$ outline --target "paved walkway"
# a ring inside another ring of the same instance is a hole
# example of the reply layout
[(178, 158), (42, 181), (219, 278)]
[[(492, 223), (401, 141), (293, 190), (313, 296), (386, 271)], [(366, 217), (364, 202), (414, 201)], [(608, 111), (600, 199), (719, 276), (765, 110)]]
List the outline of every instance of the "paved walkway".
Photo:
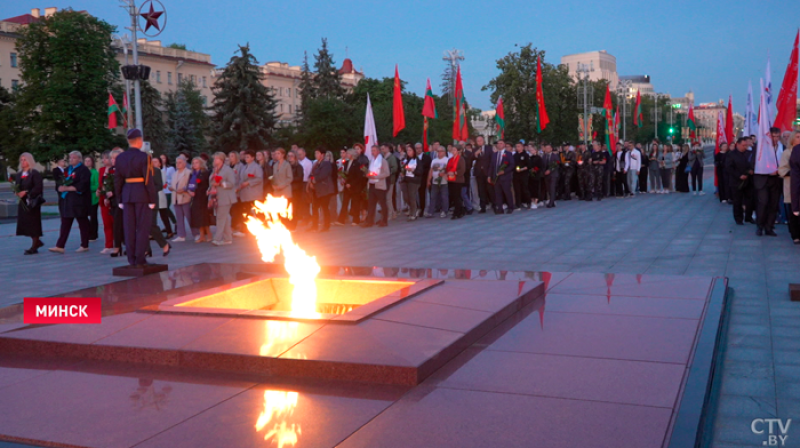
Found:
[[(414, 267), (687, 275), (716, 275), (730, 277), (732, 311), (722, 376), (722, 397), (715, 422), (714, 447), (761, 446), (765, 437), (753, 434), (749, 426), (754, 418), (800, 418), (800, 304), (789, 302), (788, 282), (800, 282), (800, 247), (792, 245), (785, 226), (778, 226), (779, 238), (755, 237), (753, 226), (734, 226), (729, 205), (720, 205), (713, 195), (672, 194), (668, 195), (645, 195), (631, 199), (610, 199), (599, 202), (560, 202), (556, 209), (519, 212), (509, 216), (475, 215), (456, 221), (434, 218), (415, 222), (391, 221), (389, 228), (334, 228), (327, 234), (298, 233), (295, 240), (310, 253), (316, 254), (321, 264)], [(90, 253), (76, 254), (78, 231), (75, 227), (65, 256), (45, 252), (33, 257), (21, 255), (30, 240), (12, 237), (15, 227), (12, 223), (0, 225), (0, 306), (18, 302), (24, 297), (43, 296), (114, 281), (110, 268), (124, 263), (98, 254), (103, 242), (93, 244)], [(179, 243), (167, 260), (172, 268), (203, 262), (257, 262), (259, 258), (253, 239), (237, 239), (232, 246), (216, 248), (207, 244)], [(46, 248), (53, 245), (57, 236), (58, 219), (44, 222)], [(790, 430), (789, 446), (800, 446), (800, 430)], [(710, 178), (705, 188), (714, 190)]]

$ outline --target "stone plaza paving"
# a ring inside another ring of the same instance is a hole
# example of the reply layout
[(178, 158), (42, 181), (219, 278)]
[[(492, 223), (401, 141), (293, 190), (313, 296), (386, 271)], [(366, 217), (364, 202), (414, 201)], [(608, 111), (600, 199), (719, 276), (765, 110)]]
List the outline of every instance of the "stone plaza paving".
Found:
[[(790, 303), (787, 284), (791, 282), (800, 283), (800, 247), (793, 245), (784, 226), (777, 226), (778, 238), (755, 237), (753, 225), (735, 226), (729, 206), (720, 204), (713, 195), (672, 194), (668, 195), (644, 195), (630, 199), (609, 199), (598, 202), (559, 202), (556, 209), (525, 211), (503, 216), (475, 215), (456, 221), (435, 218), (408, 223), (403, 220), (391, 220), (388, 228), (333, 227), (330, 233), (296, 233), (296, 241), (323, 265), (409, 267), (422, 268), (698, 276), (724, 276), (729, 278), (730, 323), (723, 358), (721, 392), (714, 424), (712, 447), (762, 446), (764, 437), (751, 432), (751, 421), (758, 418), (798, 418), (800, 414), (800, 303)], [(111, 268), (124, 262), (98, 254), (103, 240), (93, 243), (89, 253), (77, 254), (78, 230), (74, 229), (63, 256), (44, 251), (36, 256), (22, 256), (30, 240), (13, 237), (14, 224), (1, 224), (0, 229), (0, 307), (20, 302), (25, 297), (42, 297), (120, 280), (111, 276)], [(253, 239), (243, 237), (230, 246), (214, 247), (208, 244), (176, 243), (167, 261), (172, 269), (200, 263), (257, 263), (261, 261)], [(57, 236), (58, 220), (45, 220), (45, 249), (53, 245)], [(800, 446), (800, 430), (790, 428), (788, 446)], [(193, 400), (191, 387), (175, 393)], [(706, 180), (707, 191), (713, 189), (711, 179)], [(161, 262), (159, 249), (153, 262)], [(508, 396), (512, 407), (516, 398)], [(4, 392), (0, 385), (0, 401)], [(243, 387), (232, 383), (231, 388)]]

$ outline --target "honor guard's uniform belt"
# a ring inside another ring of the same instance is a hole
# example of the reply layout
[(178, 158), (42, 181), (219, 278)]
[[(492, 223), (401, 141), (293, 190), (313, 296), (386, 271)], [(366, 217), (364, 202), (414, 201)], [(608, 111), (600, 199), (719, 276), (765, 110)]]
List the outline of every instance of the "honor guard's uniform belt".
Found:
[(128, 183), (144, 183), (145, 181), (145, 179), (141, 177), (137, 177), (139, 178), (129, 178), (125, 179), (125, 182)]

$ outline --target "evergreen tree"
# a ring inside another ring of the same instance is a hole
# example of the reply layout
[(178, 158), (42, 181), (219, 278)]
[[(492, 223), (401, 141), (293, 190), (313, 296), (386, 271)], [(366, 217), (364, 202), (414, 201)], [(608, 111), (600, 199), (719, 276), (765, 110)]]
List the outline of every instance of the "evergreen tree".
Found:
[(20, 29), (16, 44), (20, 63), (22, 85), (14, 114), (25, 124), (28, 141), (26, 148), (40, 161), (54, 160), (73, 150), (86, 151), (102, 151), (120, 143), (120, 138), (107, 129), (107, 108), (108, 94), (119, 81), (119, 67), (115, 51), (110, 44), (115, 27), (88, 14), (67, 9), (43, 18)]
[(301, 80), (299, 85), (301, 102), (301, 107), (298, 114), (301, 122), (303, 118), (305, 106), (309, 101), (316, 98), (317, 94), (314, 82), (314, 78), (309, 66), (308, 61), (307, 52), (304, 52), (304, 61), (302, 67)]
[[(190, 79), (184, 79), (178, 86), (176, 91), (167, 93), (166, 101), (168, 114), (168, 124), (172, 151), (174, 151), (177, 143), (175, 139), (176, 121), (185, 121), (189, 124), (181, 128), (191, 129), (192, 139), (184, 139), (187, 144), (191, 144), (192, 150), (198, 153), (206, 151), (207, 147), (206, 137), (210, 127), (210, 121), (206, 112), (205, 101), (199, 90), (195, 87)], [(179, 106), (186, 109), (186, 118), (183, 118), (183, 111), (178, 113)], [(178, 115), (182, 118), (177, 120)]]
[(164, 102), (159, 91), (152, 86), (148, 81), (141, 81), (142, 118), (145, 136), (145, 140), (149, 142), (152, 150), (155, 154), (167, 154), (169, 147), (169, 134), (165, 120), (164, 112), (165, 106)]
[(183, 152), (187, 153), (191, 158), (200, 152), (197, 136), (197, 130), (191, 112), (190, 107), (183, 92), (180, 90), (170, 97), (169, 129), (170, 141), (170, 157), (174, 157)]
[(327, 47), (327, 38), (322, 38), (322, 46), (315, 57), (315, 62), (314, 66), (316, 73), (314, 80), (315, 91), (316, 97), (333, 98), (339, 98), (343, 97), (345, 92), (341, 84), (341, 75), (335, 65), (333, 58)]
[(256, 59), (250, 52), (249, 45), (239, 47), (238, 55), (233, 56), (216, 82), (213, 90), (216, 97), (213, 107), (213, 140), (216, 147), (226, 152), (234, 150), (238, 151), (247, 149), (260, 150), (264, 149), (272, 139), (271, 132), (276, 126), (277, 118), (275, 114), (276, 102), (270, 90), (262, 84), (263, 77)]

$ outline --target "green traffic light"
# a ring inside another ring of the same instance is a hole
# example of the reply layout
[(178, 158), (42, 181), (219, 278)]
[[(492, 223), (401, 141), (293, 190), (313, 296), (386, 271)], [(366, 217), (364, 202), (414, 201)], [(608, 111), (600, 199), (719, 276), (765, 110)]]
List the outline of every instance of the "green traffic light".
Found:
[(674, 133), (674, 128), (669, 128), (669, 133), (672, 134)]

